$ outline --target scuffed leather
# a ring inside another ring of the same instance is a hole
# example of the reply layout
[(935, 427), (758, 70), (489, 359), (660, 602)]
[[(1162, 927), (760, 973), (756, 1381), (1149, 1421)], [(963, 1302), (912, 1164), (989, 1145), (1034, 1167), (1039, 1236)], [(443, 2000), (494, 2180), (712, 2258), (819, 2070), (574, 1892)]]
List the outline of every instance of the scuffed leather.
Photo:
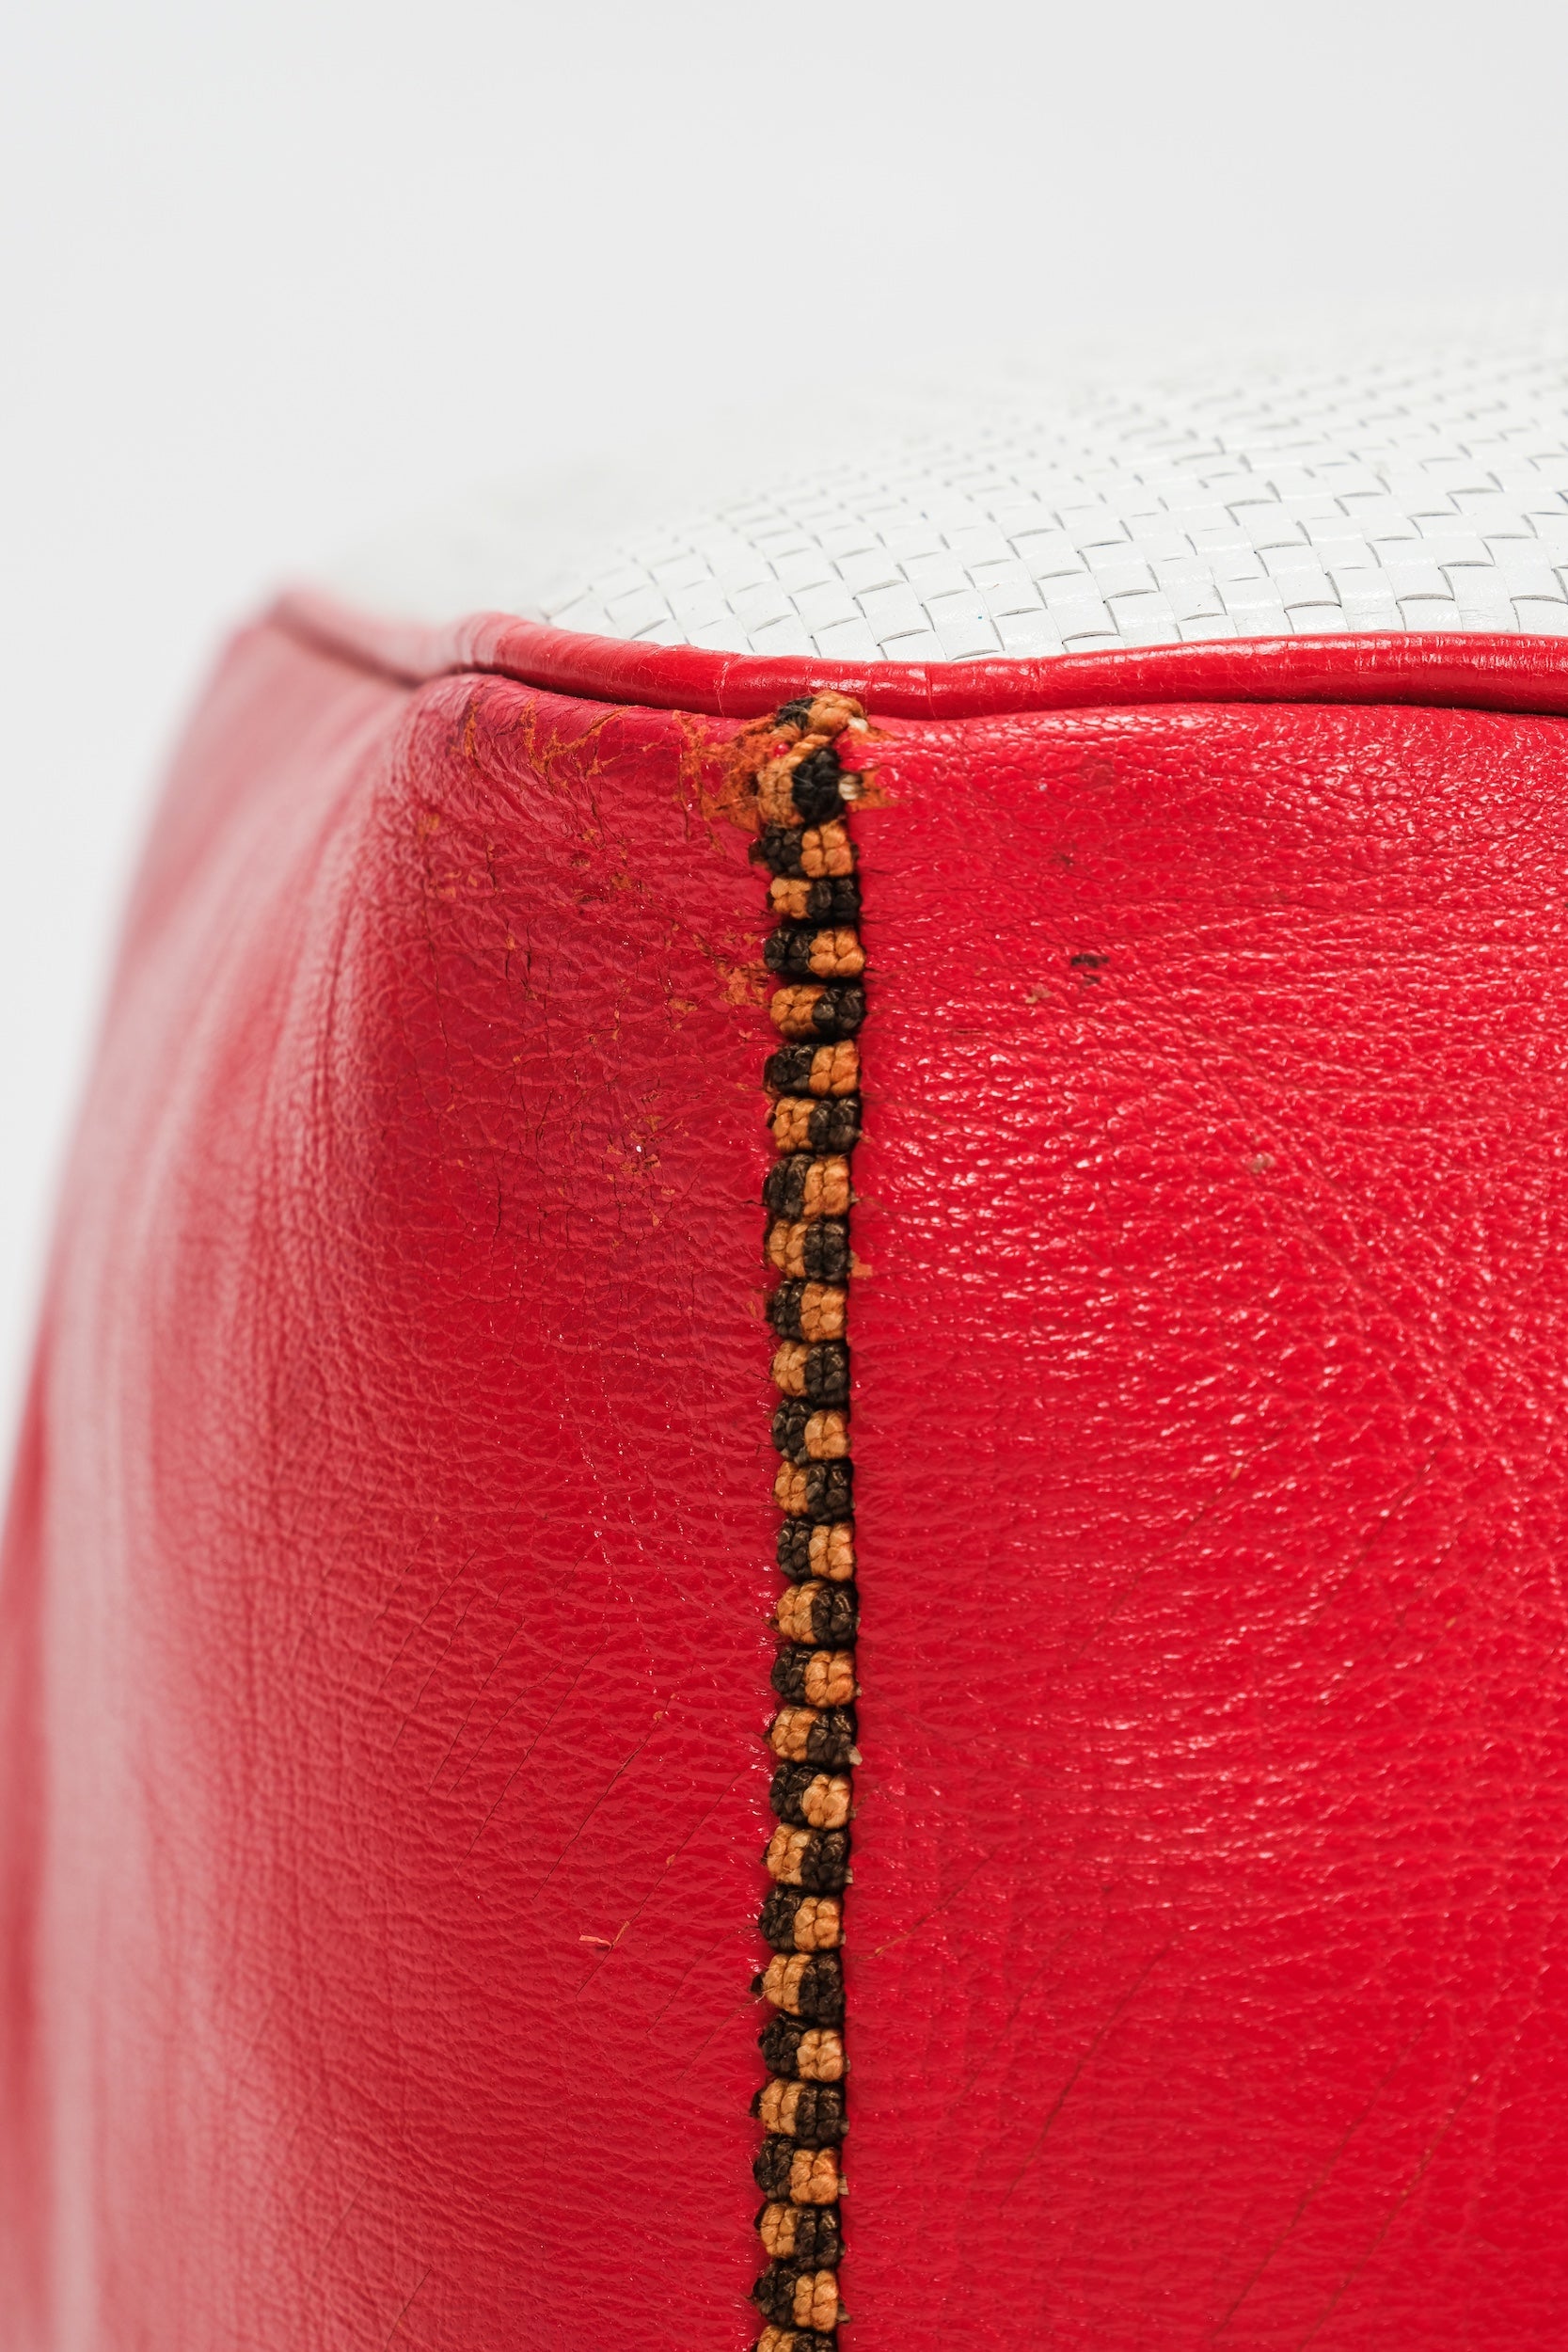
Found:
[[(723, 722), (574, 702), (502, 677), (381, 680), (270, 628), (241, 643), (198, 720), (153, 841), (67, 1194), (7, 1566), (2, 2344), (6, 2352), (743, 2347), (751, 2339), (754, 1914), (763, 1884), (772, 1508), (761, 1243), (762, 889), (715, 797)], [(1562, 1604), (1568, 739), (1556, 720), (1282, 706), (1040, 714), (884, 730), (880, 804), (861, 808), (869, 987), (853, 1334), (863, 1688), (848, 1987), (852, 2062), (846, 2284), (855, 2351), (1547, 2352), (1568, 2324)]]

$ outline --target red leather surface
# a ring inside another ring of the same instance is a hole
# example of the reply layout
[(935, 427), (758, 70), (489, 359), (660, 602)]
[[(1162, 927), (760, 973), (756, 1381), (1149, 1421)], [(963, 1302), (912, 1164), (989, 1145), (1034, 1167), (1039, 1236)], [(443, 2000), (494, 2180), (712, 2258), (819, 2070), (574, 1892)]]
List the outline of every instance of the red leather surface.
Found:
[(767, 713), (782, 702), (828, 688), (851, 693), (885, 717), (936, 719), (1151, 703), (1274, 700), (1464, 707), (1535, 713), (1568, 713), (1568, 644), (1561, 637), (1450, 631), (1233, 639), (1034, 660), (847, 665), (817, 658), (752, 656), (595, 637), (492, 612), (471, 616), (447, 628), (406, 624), (341, 607), (314, 592), (301, 591), (282, 600), (277, 617), (306, 638), (412, 681), (451, 671), (493, 670), (556, 691), (743, 719)]
[[(761, 886), (710, 799), (720, 723), (576, 704), (497, 676), (398, 687), (263, 629), (235, 652), (187, 747), (141, 889), (67, 1199), (3, 1595), (13, 1673), (0, 1836), (6, 1889), (4, 2352), (746, 2344), (755, 1939), (768, 1772), (768, 1342), (761, 1318)], [(860, 811), (871, 973), (853, 1326), (864, 1695), (851, 1931), (848, 2352), (1060, 2345), (1106, 2352), (1546, 2352), (1568, 2324), (1562, 1602), (1568, 738), (1553, 719), (1293, 706), (1052, 714), (889, 728), (885, 804)]]
[(895, 805), (861, 816), (871, 1008), (863, 1040), (872, 1102), (857, 1160), (856, 1447), (863, 1612), (855, 1902), (854, 2342), (1059, 2351), (1543, 2352), (1568, 2340), (1568, 1722), (1561, 1550), (1568, 1482), (1568, 728), (1467, 714), (1287, 708), (1088, 715), (914, 731), (890, 771)]
[(0, 2130), (28, 2194), (8, 2237), (43, 2278), (0, 2278), (0, 2339), (8, 2352), (309, 2347), (744, 2344), (751, 2337), (754, 1916), (767, 1827), (772, 1454), (761, 1271), (760, 890), (739, 834), (704, 821), (677, 722), (548, 702), (505, 681), (444, 682), (407, 697), (264, 632), (237, 651), (185, 754), (140, 893), (68, 1202), (40, 1377), (46, 1489), (23, 1504), (13, 1579), (41, 1546), (45, 1815), (4, 1838), (31, 1837), (38, 1909), (24, 1919), (26, 2077), (6, 2084)]

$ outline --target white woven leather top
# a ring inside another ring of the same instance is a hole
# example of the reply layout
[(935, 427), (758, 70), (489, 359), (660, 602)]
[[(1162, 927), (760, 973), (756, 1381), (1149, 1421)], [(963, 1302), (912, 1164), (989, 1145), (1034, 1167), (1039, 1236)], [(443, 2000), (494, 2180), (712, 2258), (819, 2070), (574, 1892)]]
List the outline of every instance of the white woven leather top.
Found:
[[(958, 395), (923, 405), (920, 425), (886, 431), (857, 408), (823, 459), (771, 474), (753, 459), (744, 484), (719, 480), (707, 500), (685, 490), (664, 514), (617, 532), (613, 475), (577, 492), (504, 500), (341, 569), (330, 585), (362, 605), (436, 621), (488, 608), (616, 638), (752, 653), (917, 660), (1029, 657), (1225, 637), (1442, 628), (1568, 634), (1568, 366), (1560, 355), (1452, 350), (1355, 366), (1065, 396)], [(634, 481), (646, 510), (647, 468)]]

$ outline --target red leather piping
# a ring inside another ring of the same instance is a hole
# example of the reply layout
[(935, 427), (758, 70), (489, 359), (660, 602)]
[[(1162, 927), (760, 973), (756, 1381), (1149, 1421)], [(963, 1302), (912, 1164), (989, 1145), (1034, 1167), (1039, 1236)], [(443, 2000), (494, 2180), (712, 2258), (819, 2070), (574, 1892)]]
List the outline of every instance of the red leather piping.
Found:
[(1408, 704), (1568, 716), (1568, 638), (1448, 632), (1217, 641), (1040, 660), (872, 664), (752, 656), (633, 643), (571, 632), (498, 613), (480, 613), (440, 629), (380, 619), (301, 590), (283, 596), (272, 617), (299, 637), (399, 678), (417, 680), (456, 671), (485, 670), (562, 694), (742, 720), (760, 717), (788, 700), (835, 689), (892, 718), (951, 720), (1037, 710), (1159, 703), (1259, 701)]

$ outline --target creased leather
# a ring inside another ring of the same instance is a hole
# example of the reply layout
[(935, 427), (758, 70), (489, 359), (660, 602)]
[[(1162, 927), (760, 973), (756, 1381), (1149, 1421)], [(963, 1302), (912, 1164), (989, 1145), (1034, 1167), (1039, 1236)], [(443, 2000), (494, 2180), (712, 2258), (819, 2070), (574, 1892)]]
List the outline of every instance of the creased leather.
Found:
[[(396, 685), (265, 628), (242, 641), (199, 717), (154, 835), (66, 1197), (1, 1601), (8, 1641), (0, 2343), (9, 2352), (732, 2345), (751, 2341), (754, 1917), (766, 1819), (771, 1466), (758, 1199), (763, 1172), (761, 888), (713, 798), (722, 723), (573, 702), (499, 676)], [(1279, 706), (1044, 714), (884, 729), (880, 803), (859, 807), (870, 966), (852, 1359), (863, 1614), (845, 2286), (857, 2352), (1046, 2344), (1103, 2352), (1547, 2352), (1568, 2323), (1561, 1595), (1568, 827), (1562, 724), (1462, 712)]]

